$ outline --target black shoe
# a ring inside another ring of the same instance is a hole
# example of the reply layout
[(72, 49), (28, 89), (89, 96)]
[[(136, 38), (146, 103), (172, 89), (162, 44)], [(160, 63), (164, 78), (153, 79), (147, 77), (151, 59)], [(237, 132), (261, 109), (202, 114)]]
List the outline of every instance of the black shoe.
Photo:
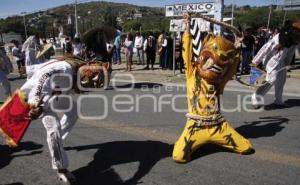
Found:
[(75, 176), (70, 172), (66, 169), (60, 169), (62, 170), (58, 170), (57, 174), (60, 181), (67, 184), (72, 185), (76, 183), (76, 181), (77, 181)]
[(256, 105), (252, 104), (253, 109), (257, 109), (256, 110), (262, 107), (262, 105)]

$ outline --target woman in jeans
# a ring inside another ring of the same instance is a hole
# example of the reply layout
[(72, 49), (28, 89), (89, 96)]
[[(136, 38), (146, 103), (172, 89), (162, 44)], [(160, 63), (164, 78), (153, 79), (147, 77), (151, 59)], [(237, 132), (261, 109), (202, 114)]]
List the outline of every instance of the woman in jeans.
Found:
[(125, 52), (126, 62), (126, 71), (131, 71), (132, 60), (133, 52), (133, 39), (131, 34), (129, 33), (128, 33), (124, 43)]

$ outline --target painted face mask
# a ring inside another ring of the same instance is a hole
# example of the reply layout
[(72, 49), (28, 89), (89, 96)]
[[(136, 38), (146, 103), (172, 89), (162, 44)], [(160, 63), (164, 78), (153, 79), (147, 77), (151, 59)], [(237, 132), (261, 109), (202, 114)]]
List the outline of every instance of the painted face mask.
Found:
[(227, 80), (229, 75), (231, 79), (234, 63), (235, 64), (239, 58), (237, 56), (239, 51), (235, 48), (234, 43), (220, 36), (212, 35), (214, 34), (209, 34), (204, 40), (203, 48), (200, 53), (200, 57), (198, 59), (196, 63), (197, 71), (198, 75), (199, 75), (210, 84), (218, 85), (223, 83)]
[(104, 64), (101, 65), (97, 63), (93, 63), (91, 64), (85, 65), (80, 67), (79, 69), (80, 77), (80, 83), (82, 87), (89, 88), (99, 88), (104, 86), (105, 82), (105, 80), (108, 80), (108, 75), (107, 66), (104, 66)]

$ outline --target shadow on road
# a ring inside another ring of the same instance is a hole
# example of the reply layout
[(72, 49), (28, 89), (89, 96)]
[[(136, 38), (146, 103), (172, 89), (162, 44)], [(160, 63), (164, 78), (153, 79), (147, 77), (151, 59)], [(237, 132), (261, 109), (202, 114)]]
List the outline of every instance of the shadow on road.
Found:
[(23, 185), (23, 183), (12, 183), (10, 184), (3, 184), (6, 185)]
[(131, 84), (131, 83), (123, 85), (118, 85), (112, 88), (115, 89), (128, 89), (132, 88), (139, 89), (144, 89), (155, 88), (163, 86), (163, 85), (159, 83), (143, 82), (138, 82), (140, 83), (135, 83)]
[(261, 117), (260, 120), (251, 122), (241, 126), (235, 129), (240, 133), (240, 134), (247, 138), (252, 138), (269, 137), (274, 136), (284, 128), (283, 124), (287, 124), (289, 121), (289, 119), (281, 117), (282, 116), (275, 116), (273, 117)]
[(289, 100), (285, 101), (285, 104), (288, 106), (279, 106), (273, 103), (265, 106), (264, 107), (265, 110), (271, 110), (282, 109), (291, 108), (295, 107), (300, 106), (300, 99), (287, 99)]
[[(0, 169), (4, 168), (6, 166), (16, 157), (29, 156), (37, 154), (42, 153), (42, 151), (35, 151), (43, 147), (43, 145), (32, 142), (21, 142), (18, 147), (14, 148), (11, 148), (6, 145), (0, 145)], [(16, 154), (14, 153), (20, 152), (22, 151), (32, 151), (28, 153)]]
[[(73, 172), (79, 181), (78, 184), (83, 185), (97, 185), (101, 184), (118, 185), (127, 185), (140, 184), (139, 180), (149, 172), (157, 162), (166, 157), (170, 157), (172, 152), (173, 146), (162, 142), (156, 141), (118, 141), (116, 142), (112, 142), (101, 144), (90, 145), (73, 147), (66, 147), (66, 150), (81, 150), (98, 149), (94, 156), (94, 159), (87, 166), (79, 168)], [(132, 162), (139, 162), (138, 168), (134, 175), (129, 179), (123, 181), (119, 174), (111, 166), (126, 163), (130, 163)]]
[[(287, 124), (289, 121), (289, 119), (278, 116), (274, 116), (276, 117), (261, 117), (259, 121), (254, 121), (246, 124), (239, 127), (235, 128), (236, 131), (246, 138), (255, 138), (266, 137), (270, 137), (274, 136), (284, 128), (286, 128), (281, 124)], [(217, 145), (211, 144), (206, 144), (198, 150), (192, 154), (192, 160), (194, 160), (210, 154), (221, 152), (227, 152), (234, 153), (234, 152), (230, 150)], [(247, 155), (252, 154), (256, 151), (252, 151), (249, 153), (247, 153)]]

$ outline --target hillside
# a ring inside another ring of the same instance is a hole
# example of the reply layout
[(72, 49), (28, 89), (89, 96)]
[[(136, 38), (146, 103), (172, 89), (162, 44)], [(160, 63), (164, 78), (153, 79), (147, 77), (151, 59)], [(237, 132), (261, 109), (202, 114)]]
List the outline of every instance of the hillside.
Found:
[[(81, 33), (93, 27), (103, 25), (108, 25), (120, 28), (124, 28), (124, 31), (137, 30), (152, 30), (157, 31), (168, 28), (168, 21), (164, 16), (164, 8), (156, 8), (144, 7), (121, 3), (99, 2), (88, 2), (88, 3), (77, 4), (78, 21), (79, 29)], [(75, 32), (74, 27), (75, 22), (74, 19), (74, 5), (65, 5), (58, 7), (26, 15), (26, 22), (29, 34), (33, 34), (37, 33), (43, 37), (48, 37), (54, 34), (57, 35), (59, 25), (63, 25), (65, 34), (71, 35)], [(5, 19), (0, 19), (0, 32), (4, 33), (11, 31), (22, 33), (24, 32), (23, 17), (17, 16), (9, 17)], [(71, 19), (71, 24), (68, 24), (69, 16)]]
[[(158, 8), (144, 7), (121, 3), (101, 2), (98, 1), (79, 4), (77, 6), (79, 29), (81, 33), (93, 27), (103, 25), (110, 25), (119, 28), (123, 28), (123, 31), (140, 30), (145, 31), (149, 31), (151, 30), (157, 32), (161, 30), (168, 30), (169, 24), (169, 19), (164, 16), (164, 8)], [(26, 15), (26, 22), (28, 34), (38, 34), (42, 37), (53, 37), (53, 35), (58, 35), (58, 28), (61, 24), (64, 29), (64, 33), (68, 35), (74, 35), (75, 31), (74, 20), (74, 4), (70, 5), (66, 5)], [(269, 7), (252, 7), (248, 5), (247, 6), (235, 7), (235, 25), (243, 27), (251, 27), (255, 28), (266, 26), (269, 12)], [(0, 33), (5, 33), (10, 31), (14, 31), (20, 33), (24, 33), (23, 17), (19, 16), (15, 16), (4, 19), (0, 19)], [(276, 7), (273, 7), (270, 26), (273, 28), (281, 26), (283, 21), (284, 13), (285, 12), (276, 10)], [(300, 11), (296, 12), (287, 12), (287, 18), (292, 20), (299, 19), (300, 15)], [(231, 17), (231, 6), (225, 6), (225, 17)], [(68, 19), (71, 19), (71, 24), (68, 24)]]

